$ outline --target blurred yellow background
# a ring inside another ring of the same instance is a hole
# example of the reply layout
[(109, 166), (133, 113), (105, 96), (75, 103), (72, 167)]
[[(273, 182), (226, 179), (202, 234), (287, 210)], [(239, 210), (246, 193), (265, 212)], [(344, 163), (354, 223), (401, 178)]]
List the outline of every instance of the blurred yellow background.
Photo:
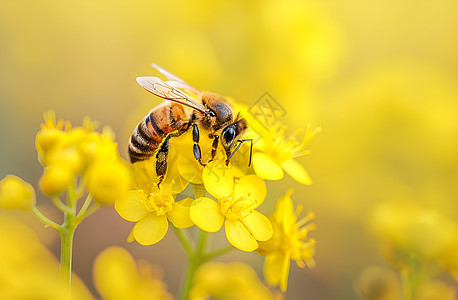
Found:
[[(37, 161), (34, 140), (44, 111), (53, 108), (58, 116), (80, 125), (85, 114), (113, 128), (121, 155), (127, 159), (127, 141), (135, 125), (160, 100), (144, 91), (134, 80), (137, 76), (158, 74), (149, 66), (154, 62), (168, 69), (196, 87), (226, 95), (250, 107), (267, 91), (287, 111), (280, 121), (287, 124), (291, 133), (297, 128), (304, 128), (308, 122), (324, 130), (308, 144), (313, 154), (299, 159), (309, 172), (314, 182), (313, 186), (302, 186), (287, 177), (285, 182), (268, 182), (268, 199), (261, 208), (266, 214), (272, 212), (276, 200), (291, 186), (295, 189), (293, 200), (315, 212), (318, 229), (310, 235), (317, 240), (316, 268), (311, 270), (292, 267), (286, 299), (356, 299), (355, 285), (364, 268), (375, 263), (385, 265), (376, 241), (365, 229), (370, 212), (376, 204), (386, 201), (408, 200), (432, 209), (458, 222), (458, 2), (452, 0), (430, 1), (363, 1), (359, 0), (295, 1), (111, 1), (19, 1), (5, 0), (0, 11), (0, 142), (0, 178), (12, 173), (33, 184), (37, 183), (42, 169)], [(128, 248), (136, 258), (143, 258), (162, 267), (170, 291), (175, 295), (186, 260), (172, 232), (157, 245), (145, 247), (125, 242), (131, 225), (118, 216), (113, 208), (104, 208), (89, 218), (78, 228), (75, 238), (74, 271), (93, 289), (91, 271), (93, 260), (100, 251), (110, 245), (120, 245)], [(59, 250), (58, 236), (51, 229), (45, 229), (29, 215), (8, 212), (37, 229), (41, 240), (57, 255)], [(262, 257), (234, 251), (221, 259), (250, 261), (261, 270)], [(38, 202), (44, 210), (52, 210), (44, 196), (38, 194)]]

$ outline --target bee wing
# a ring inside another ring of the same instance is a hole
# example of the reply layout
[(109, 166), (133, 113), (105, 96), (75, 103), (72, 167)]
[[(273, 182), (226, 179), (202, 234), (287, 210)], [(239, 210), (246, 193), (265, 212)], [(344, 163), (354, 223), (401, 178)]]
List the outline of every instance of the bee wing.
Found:
[(165, 76), (166, 76), (168, 80), (176, 82), (175, 84), (174, 82), (174, 86), (177, 87), (189, 90), (197, 95), (201, 92), (189, 84), (179, 77), (167, 70), (156, 64), (152, 63), (152, 67), (156, 69)]
[(193, 99), (182, 91), (177, 88), (170, 85), (159, 78), (155, 77), (137, 77), (136, 79), (139, 84), (145, 89), (151, 93), (164, 99), (182, 104), (188, 106), (197, 110), (203, 113), (206, 111), (205, 107), (200, 103)]

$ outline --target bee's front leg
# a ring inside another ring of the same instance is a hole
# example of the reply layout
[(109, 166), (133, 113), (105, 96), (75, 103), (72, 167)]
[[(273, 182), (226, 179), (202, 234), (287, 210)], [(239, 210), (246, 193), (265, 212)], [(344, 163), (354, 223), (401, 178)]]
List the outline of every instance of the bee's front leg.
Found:
[(197, 125), (193, 123), (192, 128), (193, 141), (194, 143), (193, 148), (193, 152), (196, 160), (203, 166), (207, 165), (202, 163), (201, 153), (201, 149), (199, 145), (199, 130)]
[(218, 144), (219, 140), (219, 135), (214, 135), (213, 138), (212, 146), (211, 157), (210, 161), (213, 161), (214, 157), (215, 158), (217, 151)]

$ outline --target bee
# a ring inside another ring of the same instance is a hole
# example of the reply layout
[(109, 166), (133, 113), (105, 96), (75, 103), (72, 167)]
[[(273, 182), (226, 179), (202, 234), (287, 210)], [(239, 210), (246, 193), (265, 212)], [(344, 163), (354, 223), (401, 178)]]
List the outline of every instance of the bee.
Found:
[(159, 179), (158, 185), (163, 181), (167, 168), (167, 160), (171, 138), (179, 136), (192, 129), (193, 147), (193, 153), (196, 160), (203, 166), (206, 165), (202, 162), (201, 149), (199, 143), (201, 130), (207, 133), (212, 142), (211, 156), (210, 161), (214, 159), (220, 142), (226, 154), (226, 165), (228, 165), (232, 156), (239, 148), (242, 142), (251, 141), (249, 167), (251, 163), (253, 139), (240, 139), (248, 128), (247, 121), (238, 113), (234, 116), (234, 109), (230, 102), (224, 97), (214, 93), (205, 91), (201, 92), (177, 76), (155, 64), (151, 65), (166, 77), (168, 81), (164, 81), (157, 77), (137, 77), (137, 82), (147, 91), (166, 100), (149, 111), (147, 115), (139, 122), (129, 140), (128, 151), (131, 163), (149, 159), (155, 155), (156, 161), (156, 174)]

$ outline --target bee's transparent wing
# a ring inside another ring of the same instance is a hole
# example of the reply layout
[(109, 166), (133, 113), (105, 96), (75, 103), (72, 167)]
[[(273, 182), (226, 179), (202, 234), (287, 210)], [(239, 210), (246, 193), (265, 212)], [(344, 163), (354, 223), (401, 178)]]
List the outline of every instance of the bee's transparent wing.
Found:
[(166, 82), (175, 87), (187, 90), (197, 95), (200, 95), (200, 91), (195, 88), (189, 84), (179, 77), (169, 71), (158, 65), (153, 63), (152, 67), (156, 69), (165, 76), (166, 76), (169, 81)]
[(188, 95), (176, 87), (173, 86), (157, 77), (137, 77), (136, 79), (139, 84), (145, 89), (151, 93), (162, 98), (167, 100), (176, 102), (190, 107), (200, 111), (201, 112), (205, 112), (205, 107), (200, 103), (193, 99)]

